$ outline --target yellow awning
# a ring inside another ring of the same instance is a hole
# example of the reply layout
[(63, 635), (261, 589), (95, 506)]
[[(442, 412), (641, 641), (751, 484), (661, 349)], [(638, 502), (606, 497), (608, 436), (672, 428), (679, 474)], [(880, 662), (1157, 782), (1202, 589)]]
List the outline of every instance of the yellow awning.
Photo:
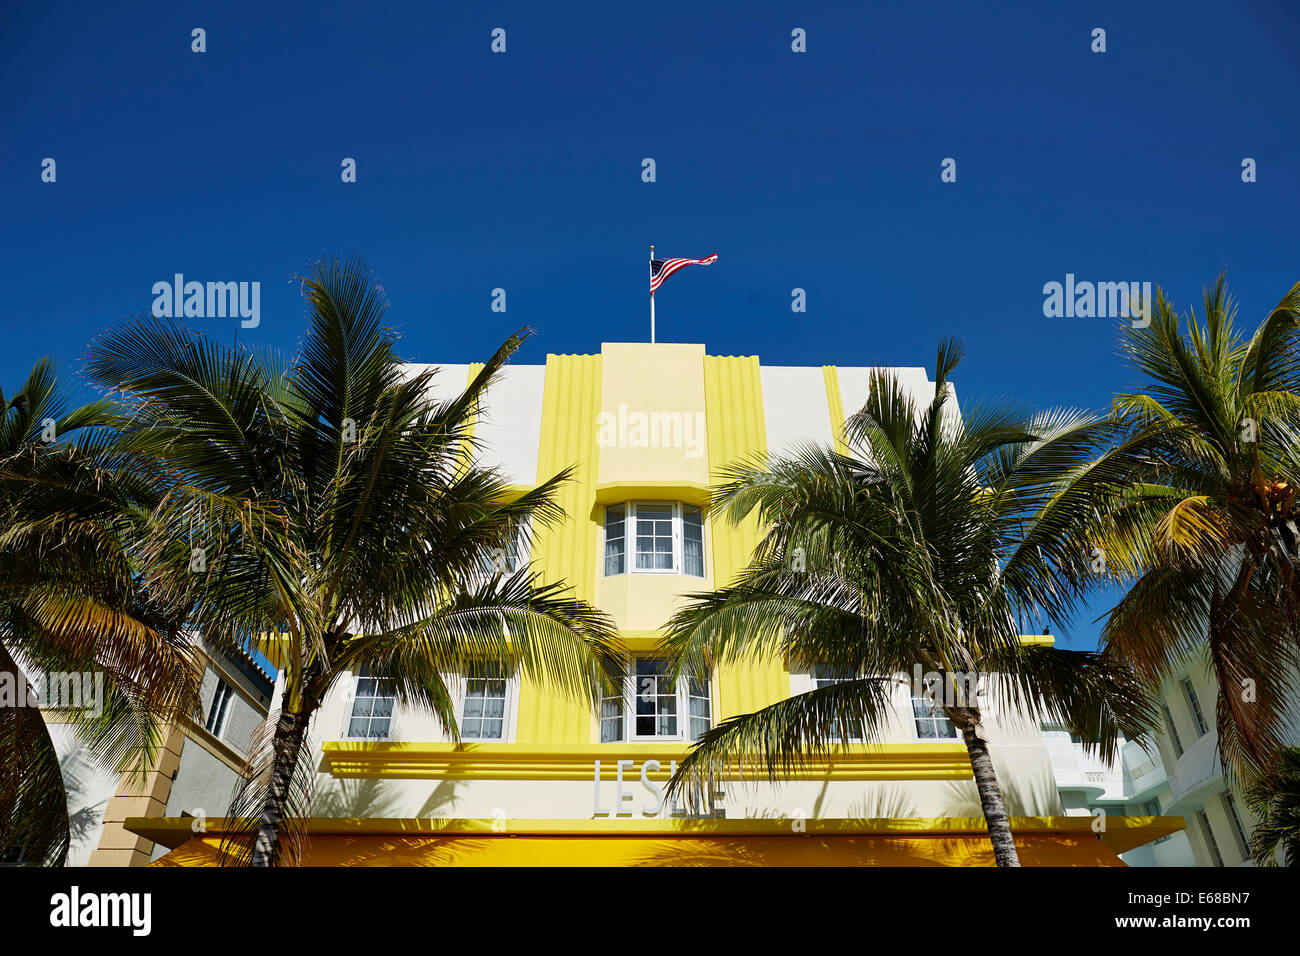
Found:
[[(308, 837), (302, 864), (318, 866), (993, 866), (993, 852), (981, 819), (807, 820), (508, 820), (313, 819), (306, 822)], [(1103, 834), (1092, 832), (1093, 817), (1012, 818), (1012, 827), (1023, 866), (1122, 866), (1117, 854), (1183, 828), (1183, 818), (1108, 818)], [(191, 818), (132, 818), (125, 822), (129, 830), (173, 849), (152, 866), (219, 866), (226, 821), (212, 820), (204, 834), (194, 835)]]

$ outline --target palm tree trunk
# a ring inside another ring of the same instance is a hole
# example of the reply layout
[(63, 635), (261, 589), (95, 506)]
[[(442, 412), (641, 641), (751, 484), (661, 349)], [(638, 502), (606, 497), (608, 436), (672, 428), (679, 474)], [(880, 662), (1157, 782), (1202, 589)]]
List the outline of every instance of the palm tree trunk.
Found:
[(991, 843), (993, 847), (996, 865), (1000, 867), (1020, 867), (1020, 863), (1002, 794), (996, 777), (987, 742), (977, 730), (980, 724), (980, 715), (978, 711), (967, 711), (959, 715), (959, 725), (968, 753)]
[(296, 770), (311, 711), (305, 708), (300, 711), (282, 711), (277, 723), (273, 743), (274, 757), (267, 795), (260, 815), (259, 826), (252, 853), (251, 866), (262, 868), (274, 866), (280, 856), (280, 827), (289, 799), (292, 778)]

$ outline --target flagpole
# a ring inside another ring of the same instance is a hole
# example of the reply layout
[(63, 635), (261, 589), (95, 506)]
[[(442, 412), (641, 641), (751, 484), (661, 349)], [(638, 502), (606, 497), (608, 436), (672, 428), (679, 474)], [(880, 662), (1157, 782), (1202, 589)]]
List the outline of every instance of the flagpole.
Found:
[[(650, 296), (650, 322), (651, 344), (655, 344), (655, 300), (654, 302), (653, 291)], [(650, 264), (651, 278), (653, 281), (653, 273), (654, 245), (650, 244)]]

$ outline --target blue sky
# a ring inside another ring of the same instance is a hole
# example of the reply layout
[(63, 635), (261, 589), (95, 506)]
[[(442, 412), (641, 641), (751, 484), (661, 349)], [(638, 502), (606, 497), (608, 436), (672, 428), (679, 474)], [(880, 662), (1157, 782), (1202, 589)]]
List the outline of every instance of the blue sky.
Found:
[[(1153, 281), (1185, 306), (1224, 268), (1251, 328), (1300, 276), (1294, 214), (1300, 208), (1299, 9), (1294, 3), (1054, 4), (707, 4), (305, 4), (301, 3), (32, 4), (0, 13), (0, 206), (9, 236), (0, 276), (8, 307), (0, 383), (12, 392), (38, 357), (51, 353), (71, 376), (94, 335), (151, 308), (153, 284), (181, 271), (188, 279), (261, 282), (261, 324), (238, 338), (292, 350), (305, 322), (293, 276), (322, 254), (362, 252), (387, 289), (404, 356), (424, 362), (480, 360), (519, 325), (539, 330), (519, 361), (647, 338), (646, 254), (720, 257), (715, 267), (682, 271), (657, 296), (659, 340), (704, 342), (712, 354), (756, 354), (769, 364), (931, 365), (939, 337), (960, 335), (970, 352), (956, 379), (961, 396), (1008, 396), (1038, 405), (1104, 406), (1133, 380), (1118, 356), (1115, 319), (1043, 317), (1043, 284), (1054, 280)], [(234, 320), (193, 319), (193, 326), (232, 340)], [(357, 183), (340, 182), (342, 158), (357, 159)], [(957, 182), (939, 182), (944, 157), (957, 160)], [(1241, 182), (1242, 158), (1257, 160), (1258, 182)], [(207, 53), (191, 53), (192, 28), (206, 29)], [(793, 288), (806, 289), (807, 313), (790, 312)], [(641, 182), (642, 158), (656, 159), (657, 182)], [(506, 29), (506, 53), (492, 54), (490, 32)], [(791, 52), (793, 28), (807, 31), (807, 53)], [(57, 182), (41, 182), (43, 158), (56, 159)], [(1072, 642), (1092, 646), (1096, 629), (1082, 623)], [(1107, 52), (1090, 51), (1095, 27), (1106, 29)], [(507, 292), (506, 314), (489, 309), (496, 287)]]

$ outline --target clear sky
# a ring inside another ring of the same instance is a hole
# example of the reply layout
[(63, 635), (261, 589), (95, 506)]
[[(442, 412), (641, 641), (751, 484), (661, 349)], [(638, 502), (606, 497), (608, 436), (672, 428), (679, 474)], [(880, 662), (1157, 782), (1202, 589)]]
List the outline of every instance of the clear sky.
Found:
[[(1251, 329), (1300, 276), (1300, 43), (1300, 5), (1293, 1), (1228, 3), (748, 3), (630, 4), (263, 3), (5, 4), (0, 19), (0, 208), (6, 236), (0, 274), (6, 310), (0, 382), (11, 393), (38, 357), (51, 353), (74, 376), (94, 335), (152, 307), (152, 285), (182, 272), (188, 280), (261, 282), (261, 324), (238, 338), (291, 350), (302, 332), (305, 307), (291, 278), (320, 255), (361, 251), (385, 286), (405, 357), (429, 363), (481, 360), (517, 326), (539, 331), (518, 361), (648, 338), (647, 244), (666, 256), (720, 255), (716, 266), (679, 272), (657, 297), (659, 340), (703, 342), (713, 354), (758, 354), (766, 364), (931, 365), (939, 337), (960, 335), (970, 352), (957, 377), (959, 394), (1099, 408), (1134, 381), (1117, 355), (1116, 319), (1043, 317), (1045, 282), (1152, 281), (1185, 306), (1224, 268)], [(233, 340), (234, 319), (190, 319), (193, 327)], [(1096, 629), (1082, 622), (1071, 640), (1091, 647)], [(792, 289), (806, 289), (807, 313), (791, 312)], [(340, 181), (343, 158), (356, 159), (357, 182)], [(956, 183), (940, 182), (943, 159), (956, 159)], [(1243, 158), (1257, 161), (1257, 182), (1242, 183)], [(193, 28), (206, 30), (206, 53), (191, 52)], [(506, 53), (492, 53), (492, 29), (506, 30)], [(506, 313), (491, 311), (494, 288), (506, 289)], [(806, 53), (791, 51), (793, 29), (806, 30)], [(656, 160), (656, 183), (641, 181), (644, 158)], [(1106, 53), (1092, 53), (1094, 28), (1106, 30)], [(41, 182), (44, 158), (55, 159), (56, 182)]]

